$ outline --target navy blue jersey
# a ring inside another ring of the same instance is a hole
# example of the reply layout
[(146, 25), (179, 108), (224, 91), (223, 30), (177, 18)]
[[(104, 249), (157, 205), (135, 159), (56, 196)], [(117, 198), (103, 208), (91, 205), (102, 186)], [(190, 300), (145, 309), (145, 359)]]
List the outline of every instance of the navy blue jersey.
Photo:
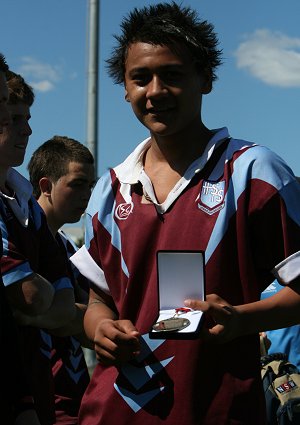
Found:
[[(12, 179), (12, 185), (16, 195), (10, 198), (2, 193), (0, 197), (0, 211), (1, 215), (0, 222), (2, 236), (3, 254), (0, 265), (4, 286), (9, 286), (34, 273), (38, 273), (52, 283), (56, 291), (67, 288), (72, 288), (68, 270), (66, 258), (62, 256), (57, 243), (50, 231), (47, 224), (45, 214), (31, 194), (32, 190), (31, 184), (12, 168), (9, 174)], [(37, 412), (42, 425), (52, 425), (55, 421), (54, 386), (50, 360), (52, 347), (52, 341), (50, 335), (37, 328), (29, 326), (19, 326), (27, 377), (32, 389)]]

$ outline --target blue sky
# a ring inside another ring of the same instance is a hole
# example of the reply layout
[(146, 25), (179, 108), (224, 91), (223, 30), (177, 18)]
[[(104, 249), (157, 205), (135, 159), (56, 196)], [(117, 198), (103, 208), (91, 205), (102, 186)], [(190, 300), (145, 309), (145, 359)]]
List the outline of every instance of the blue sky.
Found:
[[(183, 5), (189, 5), (197, 9), (201, 17), (213, 23), (220, 40), (220, 46), (223, 50), (224, 63), (219, 70), (219, 76), (212, 93), (203, 98), (203, 120), (209, 128), (228, 126), (232, 136), (254, 141), (267, 146), (279, 154), (292, 168), (296, 175), (300, 175), (300, 143), (298, 126), (300, 109), (300, 31), (299, 26), (300, 0), (253, 0), (249, 1), (233, 0), (182, 0)], [(26, 166), (33, 151), (42, 143), (55, 134), (66, 135), (85, 143), (86, 137), (88, 0), (1, 0), (0, 50), (6, 57), (11, 69), (22, 74), (35, 89), (36, 99), (31, 111), (32, 117), (31, 123), (33, 131), (23, 166), (18, 170), (27, 177)], [(117, 165), (148, 133), (135, 118), (128, 103), (124, 99), (123, 88), (113, 84), (106, 74), (104, 62), (114, 45), (113, 33), (118, 33), (120, 20), (132, 8), (156, 3), (160, 1), (124, 0), (100, 0), (99, 116), (98, 175), (102, 174), (107, 167)]]

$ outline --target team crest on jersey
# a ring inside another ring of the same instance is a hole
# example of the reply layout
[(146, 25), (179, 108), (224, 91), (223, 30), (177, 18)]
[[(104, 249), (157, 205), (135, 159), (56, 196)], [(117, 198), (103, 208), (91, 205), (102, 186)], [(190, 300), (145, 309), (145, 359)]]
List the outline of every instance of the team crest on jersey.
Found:
[(210, 215), (211, 215), (220, 210), (224, 207), (224, 199), (225, 181), (214, 183), (207, 181), (203, 181), (203, 183), (200, 195), (198, 199), (198, 208), (203, 211)]
[(115, 215), (117, 219), (122, 220), (126, 220), (132, 212), (133, 208), (133, 203), (122, 203), (118, 205), (115, 210)]

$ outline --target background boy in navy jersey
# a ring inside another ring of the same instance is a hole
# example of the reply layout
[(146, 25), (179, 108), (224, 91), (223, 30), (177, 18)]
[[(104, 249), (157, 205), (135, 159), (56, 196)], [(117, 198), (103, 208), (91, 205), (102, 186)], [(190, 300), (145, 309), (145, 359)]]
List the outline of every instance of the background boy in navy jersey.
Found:
[[(50, 230), (61, 247), (62, 253), (67, 259), (75, 252), (77, 248), (71, 238), (66, 235), (61, 229), (64, 224), (78, 222), (81, 216), (85, 211), (95, 179), (94, 161), (89, 149), (76, 140), (62, 136), (54, 136), (53, 138), (43, 143), (33, 154), (28, 165), (29, 173), (34, 195), (45, 212)], [(77, 317), (68, 328), (65, 337), (52, 337), (53, 347), (51, 358), (54, 379), (56, 414), (56, 424), (73, 425), (78, 424), (78, 413), (82, 397), (89, 381), (89, 375), (81, 345), (92, 348), (83, 331), (83, 319), (88, 299), (89, 283), (78, 271), (75, 266), (69, 263), (77, 306), (79, 306)]]
[[(259, 331), (289, 325), (300, 320), (300, 224), (299, 185), (289, 167), (276, 155), (265, 147), (231, 137), (226, 127), (209, 130), (201, 118), (202, 97), (210, 93), (221, 58), (217, 37), (211, 24), (200, 20), (196, 11), (173, 2), (156, 4), (133, 10), (122, 20), (120, 33), (108, 63), (108, 70), (115, 83), (124, 84), (125, 96), (137, 118), (148, 131), (148, 136), (121, 164), (105, 173), (96, 185), (87, 209), (86, 244), (71, 258), (92, 281), (89, 306), (85, 316), (85, 330), (94, 343), (99, 362), (82, 402), (79, 418), (80, 425), (160, 425), (260, 425), (265, 424), (265, 402), (261, 384), (260, 369)], [(156, 254), (158, 250), (205, 251), (206, 301), (182, 299), (182, 306), (204, 311), (206, 320), (198, 340), (149, 339), (149, 332), (158, 315), (158, 299)], [(259, 302), (261, 293), (275, 278), (288, 286), (274, 296)]]
[[(25, 372), (25, 368), (20, 350), (19, 337), (16, 325), (10, 308), (7, 301), (5, 291), (1, 276), (0, 278), (0, 343), (1, 349), (0, 354), (1, 374), (1, 398), (0, 402), (1, 420), (7, 425), (17, 424), (22, 425), (30, 424), (33, 425), (40, 425), (34, 408), (33, 400)], [(0, 135), (6, 126), (10, 124), (11, 120), (7, 106), (8, 96), (8, 90), (6, 80), (6, 73), (8, 70), (8, 66), (3, 55), (0, 52)], [(0, 248), (0, 256), (2, 256), (2, 242)]]
[(43, 328), (53, 330), (65, 326), (75, 317), (77, 308), (75, 304), (73, 288), (68, 273), (67, 262), (60, 252), (59, 248), (48, 227), (44, 213), (32, 195), (32, 185), (12, 167), (20, 165), (23, 161), (31, 129), (29, 124), (30, 114), (30, 108), (34, 99), (34, 93), (21, 76), (8, 71), (7, 78), (9, 95), (8, 107), (11, 117), (11, 123), (4, 128), (0, 138), (0, 192), (1, 222), (3, 253), (1, 260), (1, 272), (7, 297), (20, 326), (20, 330), (27, 377), (31, 386), (39, 419), (42, 425), (49, 425), (55, 423), (55, 415), (52, 370), (49, 359), (52, 347), (51, 336), (43, 332)]

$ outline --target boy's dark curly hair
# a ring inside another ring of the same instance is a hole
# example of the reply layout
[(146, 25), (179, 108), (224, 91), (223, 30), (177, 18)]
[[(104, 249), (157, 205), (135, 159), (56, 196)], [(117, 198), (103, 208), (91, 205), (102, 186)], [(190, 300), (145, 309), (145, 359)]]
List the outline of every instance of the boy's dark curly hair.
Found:
[(196, 12), (189, 7), (183, 7), (173, 2), (169, 3), (161, 3), (144, 7), (140, 9), (135, 8), (125, 17), (121, 23), (122, 34), (113, 36), (117, 40), (117, 44), (113, 50), (110, 58), (106, 61), (109, 75), (117, 85), (124, 83), (125, 69), (125, 65), (128, 49), (132, 43), (139, 42), (143, 42), (155, 45), (166, 45), (176, 50), (176, 45), (181, 44), (185, 45), (188, 49), (199, 68), (200, 72), (204, 70), (210, 76), (212, 81), (216, 80), (215, 70), (222, 63), (221, 58), (222, 51), (217, 49), (218, 41), (213, 25), (205, 21), (201, 21)]
[(31, 107), (34, 102), (35, 96), (32, 88), (24, 79), (21, 75), (17, 74), (10, 70), (6, 71), (6, 76), (9, 94), (9, 104), (14, 104), (23, 103)]
[(7, 72), (9, 68), (7, 64), (6, 60), (3, 54), (1, 52), (0, 54), (0, 72)]

